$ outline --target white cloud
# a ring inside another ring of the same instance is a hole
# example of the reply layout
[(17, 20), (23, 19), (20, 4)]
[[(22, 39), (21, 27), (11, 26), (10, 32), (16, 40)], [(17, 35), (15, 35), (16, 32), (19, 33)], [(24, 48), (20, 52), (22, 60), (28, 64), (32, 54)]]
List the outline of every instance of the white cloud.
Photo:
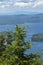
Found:
[(32, 2), (24, 2), (16, 1), (16, 2), (11, 0), (9, 1), (0, 2), (0, 8), (7, 8), (11, 7), (9, 8), (14, 7), (18, 7), (16, 6), (21, 7), (31, 6), (32, 4)]
[(5, 8), (9, 7), (14, 3), (12, 2), (8, 2), (4, 1), (6, 2), (0, 2), (0, 8)]
[(17, 2), (13, 5), (16, 6), (22, 7), (31, 6), (33, 4), (30, 2), (27, 3), (23, 2)]
[(0, 8), (3, 8), (1, 9), (6, 8), (4, 9), (9, 8), (13, 7), (11, 8), (18, 7), (29, 7), (32, 6), (30, 7), (35, 8), (41, 5), (43, 5), (43, 0), (35, 0), (34, 2), (31, 0), (28, 1), (28, 0), (27, 1), (29, 2), (25, 2), (26, 0), (22, 1), (24, 0), (7, 0), (3, 1), (0, 1)]
[(34, 3), (33, 7), (35, 8), (36, 7), (43, 5), (43, 0), (36, 0)]

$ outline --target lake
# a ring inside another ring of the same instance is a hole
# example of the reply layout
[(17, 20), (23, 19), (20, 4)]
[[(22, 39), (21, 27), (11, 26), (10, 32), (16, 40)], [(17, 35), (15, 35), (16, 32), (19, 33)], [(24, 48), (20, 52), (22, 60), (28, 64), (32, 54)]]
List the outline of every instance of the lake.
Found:
[[(34, 34), (39, 33), (43, 33), (43, 23), (26, 23), (22, 24), (18, 24), (21, 26), (25, 26), (27, 31), (28, 31), (27, 34), (27, 40), (31, 39), (31, 36)], [(27, 54), (29, 51), (29, 53), (38, 52), (43, 52), (43, 42), (32, 42), (35, 44), (33, 45), (31, 50), (28, 50)], [(1, 32), (9, 30), (15, 31), (14, 30), (15, 25), (14, 24), (12, 25), (0, 25), (0, 32)]]

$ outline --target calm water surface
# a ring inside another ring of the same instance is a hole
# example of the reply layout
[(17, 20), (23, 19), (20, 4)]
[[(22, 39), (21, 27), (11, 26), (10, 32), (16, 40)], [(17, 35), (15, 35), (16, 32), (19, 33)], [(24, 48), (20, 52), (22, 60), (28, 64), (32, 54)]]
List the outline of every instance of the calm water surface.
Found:
[[(30, 39), (33, 34), (42, 33), (43, 33), (43, 23), (23, 23), (25, 24), (20, 24), (20, 26), (26, 26), (26, 28), (28, 31), (27, 36), (27, 40)], [(30, 50), (28, 50), (27, 54), (29, 51), (29, 53), (33, 52), (31, 53), (36, 52), (43, 52), (43, 42), (32, 42), (35, 43), (32, 47), (32, 49)], [(15, 25), (0, 25), (0, 32), (1, 32), (9, 30), (15, 31), (14, 30)]]

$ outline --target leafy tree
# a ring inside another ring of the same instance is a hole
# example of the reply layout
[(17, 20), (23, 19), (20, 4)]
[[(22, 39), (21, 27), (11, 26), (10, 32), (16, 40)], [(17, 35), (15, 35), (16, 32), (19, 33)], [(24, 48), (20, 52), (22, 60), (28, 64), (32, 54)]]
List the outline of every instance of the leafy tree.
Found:
[(13, 40), (13, 32), (9, 31), (7, 33), (6, 31), (6, 36), (5, 36), (7, 44), (11, 44)]
[[(41, 64), (41, 60), (39, 54), (25, 54), (25, 52), (31, 48), (31, 45), (29, 41), (25, 41), (26, 34), (26, 30), (24, 28), (20, 27), (17, 25), (16, 24), (16, 28), (14, 34), (13, 32), (14, 37), (13, 35), (13, 41), (10, 41), (9, 38), (9, 34), (7, 38), (7, 42), (8, 44), (6, 46), (5, 50), (2, 54), (2, 56), (0, 56), (0, 64), (2, 65), (42, 65), (43, 63)], [(8, 41), (9, 39), (9, 43)], [(10, 38), (11, 38), (11, 37), (10, 36)], [(11, 43), (11, 44), (10, 45), (10, 43)]]
[(2, 53), (5, 49), (4, 43), (5, 41), (5, 39), (2, 33), (0, 33), (0, 55), (2, 55)]

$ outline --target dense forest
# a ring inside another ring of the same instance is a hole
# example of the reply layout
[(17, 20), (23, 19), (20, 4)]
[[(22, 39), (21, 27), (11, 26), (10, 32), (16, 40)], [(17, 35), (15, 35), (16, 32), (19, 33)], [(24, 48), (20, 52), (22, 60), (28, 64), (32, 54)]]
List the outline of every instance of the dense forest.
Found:
[(40, 53), (36, 53), (26, 54), (25, 52), (31, 48), (32, 41), (31, 43), (28, 39), (28, 41), (25, 41), (26, 37), (27, 37), (26, 34), (27, 33), (24, 27), (19, 27), (21, 26), (16, 25), (15, 30), (14, 32), (10, 31), (4, 32), (2, 33), (1, 31), (0, 36), (0, 65), (43, 65), (43, 59), (42, 61)]

